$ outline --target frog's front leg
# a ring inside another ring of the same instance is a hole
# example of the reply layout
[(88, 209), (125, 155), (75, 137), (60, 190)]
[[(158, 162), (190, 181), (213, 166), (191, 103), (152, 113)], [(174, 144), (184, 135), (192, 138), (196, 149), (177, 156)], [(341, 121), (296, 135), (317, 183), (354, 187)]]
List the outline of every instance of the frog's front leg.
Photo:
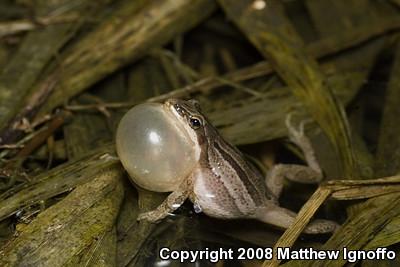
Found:
[(280, 196), (285, 178), (294, 182), (307, 183), (317, 183), (321, 181), (323, 177), (322, 171), (315, 156), (315, 154), (310, 141), (304, 132), (304, 122), (301, 123), (298, 130), (291, 124), (291, 117), (290, 113), (287, 117), (285, 122), (289, 133), (289, 140), (298, 146), (302, 151), (308, 166), (292, 164), (278, 164), (272, 167), (266, 178), (266, 185), (275, 196), (277, 199)]
[(156, 222), (163, 219), (181, 206), (189, 196), (192, 191), (192, 181), (191, 176), (182, 182), (178, 189), (174, 191), (155, 209), (148, 212), (143, 213), (139, 214), (137, 220), (146, 220), (152, 222)]
[[(257, 208), (256, 217), (257, 219), (264, 222), (268, 224), (274, 225), (283, 228), (289, 228), (294, 221), (297, 215), (293, 212), (285, 208), (277, 206), (275, 203), (269, 203), (267, 202), (265, 206)], [(313, 234), (332, 233), (340, 226), (335, 222), (327, 220), (317, 219), (310, 222), (306, 227), (303, 232), (309, 234)]]

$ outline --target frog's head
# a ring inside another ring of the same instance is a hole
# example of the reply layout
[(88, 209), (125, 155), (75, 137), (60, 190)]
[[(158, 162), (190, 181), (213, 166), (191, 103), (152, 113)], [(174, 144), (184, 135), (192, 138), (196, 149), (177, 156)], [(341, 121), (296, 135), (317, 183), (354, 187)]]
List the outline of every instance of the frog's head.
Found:
[(194, 100), (170, 99), (165, 102), (165, 104), (167, 107), (187, 131), (192, 138), (193, 141), (197, 141), (201, 146), (206, 140), (207, 132), (207, 126), (210, 125), (205, 117), (202, 113), (200, 108), (199, 101)]

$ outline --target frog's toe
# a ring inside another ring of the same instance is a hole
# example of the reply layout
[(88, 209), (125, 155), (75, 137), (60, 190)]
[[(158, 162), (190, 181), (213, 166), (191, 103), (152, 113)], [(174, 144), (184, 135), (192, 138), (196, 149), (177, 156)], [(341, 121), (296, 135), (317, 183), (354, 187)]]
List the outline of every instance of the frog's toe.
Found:
[(291, 142), (295, 143), (296, 144), (300, 144), (304, 142), (304, 138), (308, 138), (306, 137), (305, 136), (305, 132), (304, 128), (305, 128), (306, 121), (301, 121), (298, 127), (296, 127), (292, 124), (290, 115), (288, 115), (285, 122), (288, 130), (288, 136)]
[(137, 221), (143, 221), (154, 222), (152, 223), (157, 222), (164, 218), (166, 216), (162, 216), (162, 214), (157, 213), (159, 212), (149, 211), (151, 212), (147, 212), (139, 214), (137, 218)]
[(312, 234), (319, 234), (332, 233), (336, 231), (340, 226), (340, 225), (333, 221), (320, 219), (316, 219), (316, 220), (311, 221), (304, 230), (303, 232), (305, 233)]
[(148, 220), (148, 216), (147, 213), (142, 213), (138, 215), (137, 220), (138, 221)]

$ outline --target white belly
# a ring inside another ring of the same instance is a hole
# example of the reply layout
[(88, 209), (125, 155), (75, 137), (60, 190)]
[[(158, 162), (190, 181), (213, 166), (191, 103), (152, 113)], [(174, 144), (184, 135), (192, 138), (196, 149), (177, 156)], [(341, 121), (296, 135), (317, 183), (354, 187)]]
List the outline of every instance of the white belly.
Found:
[(195, 203), (206, 214), (213, 217), (230, 219), (231, 218), (247, 218), (254, 214), (256, 207), (254, 206), (247, 207), (244, 209), (239, 205), (237, 203), (237, 199), (231, 195), (224, 184), (223, 179), (218, 179), (206, 172), (198, 171), (192, 176), (194, 180), (193, 189), (193, 196), (191, 196), (191, 201)]

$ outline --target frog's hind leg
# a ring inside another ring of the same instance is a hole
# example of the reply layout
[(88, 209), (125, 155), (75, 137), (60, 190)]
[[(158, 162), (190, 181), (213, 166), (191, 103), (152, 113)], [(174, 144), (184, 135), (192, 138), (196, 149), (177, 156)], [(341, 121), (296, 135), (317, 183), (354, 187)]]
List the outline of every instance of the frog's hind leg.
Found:
[(143, 213), (139, 214), (137, 220), (146, 220), (152, 222), (156, 222), (166, 217), (181, 206), (184, 202), (189, 196), (192, 190), (192, 179), (188, 178), (181, 184), (177, 190), (172, 192), (157, 208), (148, 212)]
[[(271, 169), (266, 178), (266, 184), (269, 190), (279, 199), (283, 186), (284, 179), (286, 178), (292, 181), (304, 183), (316, 183), (322, 180), (323, 175), (316, 158), (310, 141), (304, 133), (304, 123), (301, 123), (298, 131), (291, 123), (289, 114), (286, 119), (286, 123), (289, 133), (289, 139), (298, 146), (299, 146), (304, 154), (308, 166), (289, 164), (277, 164)], [(267, 202), (264, 207), (258, 208), (255, 218), (264, 222), (283, 228), (287, 228), (295, 221), (296, 213), (285, 208), (280, 207), (275, 203), (271, 202)], [(321, 233), (329, 233), (334, 231), (340, 226), (333, 221), (317, 219), (310, 222), (304, 230), (304, 233), (316, 234)]]
[[(266, 223), (277, 226), (281, 228), (289, 228), (294, 221), (297, 214), (285, 208), (280, 207), (272, 203), (270, 203), (263, 207), (258, 208), (256, 215), (256, 219), (257, 219)], [(335, 231), (339, 226), (338, 224), (332, 221), (326, 220), (318, 219), (310, 222), (306, 227), (303, 232), (310, 234), (317, 234), (330, 233)]]
[(304, 133), (304, 121), (300, 125), (298, 130), (291, 123), (291, 115), (289, 114), (286, 119), (286, 125), (288, 129), (290, 141), (297, 145), (302, 151), (308, 166), (292, 164), (278, 164), (273, 166), (266, 178), (266, 185), (275, 196), (279, 198), (283, 187), (284, 179), (288, 179), (292, 181), (303, 183), (317, 183), (321, 181), (323, 177), (322, 171), (315, 156), (315, 154), (310, 141)]

